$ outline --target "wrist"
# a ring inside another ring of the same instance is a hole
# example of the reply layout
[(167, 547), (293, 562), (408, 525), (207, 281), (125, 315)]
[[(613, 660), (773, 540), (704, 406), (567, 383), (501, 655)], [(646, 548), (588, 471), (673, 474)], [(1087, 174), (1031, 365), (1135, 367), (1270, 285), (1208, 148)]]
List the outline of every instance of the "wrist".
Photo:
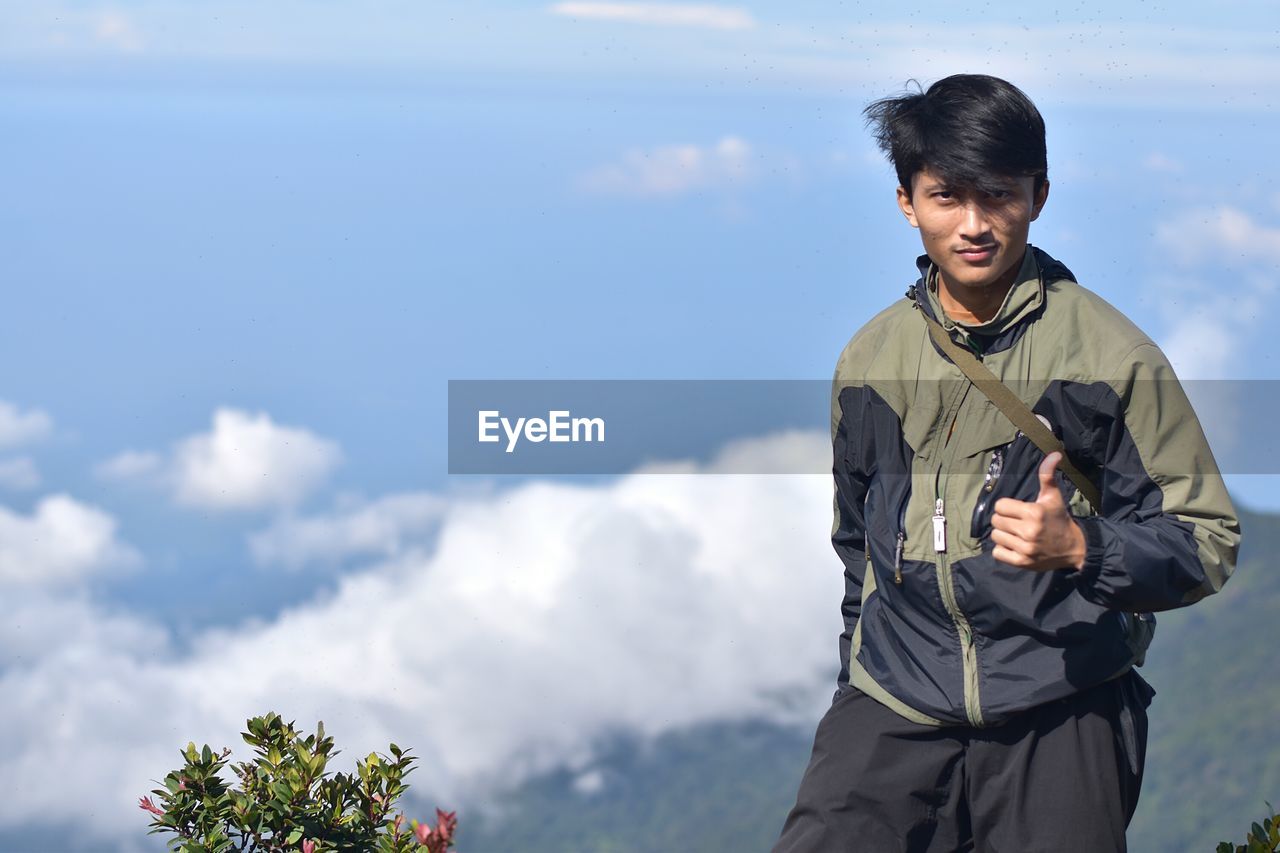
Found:
[(1074, 517), (1071, 517), (1072, 545), (1068, 555), (1069, 559), (1068, 568), (1074, 571), (1079, 571), (1083, 569), (1088, 549), (1087, 539), (1080, 524)]

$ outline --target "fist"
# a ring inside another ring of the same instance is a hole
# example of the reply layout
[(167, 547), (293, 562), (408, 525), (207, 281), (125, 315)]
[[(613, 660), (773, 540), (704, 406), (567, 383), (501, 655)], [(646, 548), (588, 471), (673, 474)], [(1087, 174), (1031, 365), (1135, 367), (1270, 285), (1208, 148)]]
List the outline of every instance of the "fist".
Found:
[(993, 558), (1013, 566), (1039, 572), (1065, 568), (1077, 570), (1083, 567), (1086, 549), (1083, 532), (1071, 514), (1054, 480), (1054, 471), (1062, 457), (1062, 452), (1056, 451), (1047, 455), (1038, 469), (1039, 494), (1033, 503), (1003, 497), (994, 504), (992, 522)]

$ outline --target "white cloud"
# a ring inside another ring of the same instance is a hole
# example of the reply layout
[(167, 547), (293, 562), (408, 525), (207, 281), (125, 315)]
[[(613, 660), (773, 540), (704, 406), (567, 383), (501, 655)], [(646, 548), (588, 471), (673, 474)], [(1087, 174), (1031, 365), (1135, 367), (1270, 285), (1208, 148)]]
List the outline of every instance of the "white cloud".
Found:
[(336, 562), (355, 556), (395, 557), (413, 543), (419, 543), (436, 530), (448, 503), (443, 497), (429, 493), (406, 493), (386, 496), (374, 501), (328, 514), (306, 517), (280, 516), (267, 529), (250, 536), (250, 550), (258, 564), (296, 568), (311, 562)]
[[(455, 499), (444, 517), (433, 555), (414, 551), (345, 578), (336, 592), (283, 613), (273, 622), (200, 632), (181, 653), (140, 620), (100, 619), (77, 604), (39, 601), (22, 620), (36, 632), (22, 641), (24, 665), (5, 668), (0, 679), (0, 782), (0, 824), (46, 819), (69, 802), (94, 803), (96, 811), (78, 826), (111, 844), (137, 836), (136, 797), (175, 764), (176, 748), (190, 739), (245, 751), (237, 735), (245, 717), (273, 709), (308, 726), (322, 718), (349, 758), (396, 740), (423, 758), (411, 780), (415, 791), (448, 808), (465, 805), (490, 785), (515, 783), (528, 773), (560, 765), (588, 770), (596, 737), (620, 728), (647, 736), (709, 720), (762, 717), (811, 725), (828, 700), (835, 672), (842, 569), (828, 542), (831, 504), (829, 475), (708, 475), (627, 476), (605, 486), (530, 482), (491, 497)], [(754, 453), (791, 455), (806, 442), (794, 434), (777, 442), (754, 441)], [(741, 464), (739, 447), (708, 467), (715, 471)], [(806, 444), (819, 456), (829, 453), (825, 435), (813, 433)], [(85, 640), (70, 628), (83, 621), (96, 627)]]
[(1216, 266), (1224, 264), (1248, 264), (1256, 262), (1272, 263), (1280, 251), (1280, 228), (1261, 225), (1247, 213), (1228, 205), (1187, 210), (1158, 226), (1156, 232), (1157, 243), (1181, 263), (1189, 265), (1209, 260)]
[(303, 428), (278, 425), (265, 412), (251, 413), (222, 406), (214, 412), (210, 431), (181, 439), (166, 458), (152, 452), (126, 451), (95, 466), (97, 475), (117, 479), (136, 479), (165, 485), (179, 504), (218, 510), (254, 509), (293, 506), (318, 487), (342, 458), (338, 445)]
[(27, 490), (36, 488), (41, 483), (41, 477), (33, 459), (27, 456), (22, 456), (0, 460), (0, 486), (13, 490)]
[(104, 479), (141, 479), (160, 473), (163, 463), (161, 455), (155, 452), (126, 450), (94, 466), (95, 475)]
[(221, 509), (255, 508), (296, 503), (321, 482), (340, 461), (342, 455), (337, 445), (304, 429), (277, 425), (264, 413), (253, 414), (229, 408), (219, 408), (214, 414), (212, 431), (184, 439), (175, 450), (172, 470), (177, 500), (190, 505)]
[(137, 552), (116, 539), (116, 520), (106, 512), (60, 494), (41, 498), (29, 517), (0, 506), (0, 584), (61, 584), (112, 568), (135, 566), (141, 561)]
[(44, 411), (37, 409), (22, 410), (11, 403), (0, 400), (0, 447), (9, 447), (32, 442), (46, 437), (51, 433), (53, 425), (52, 418)]
[(674, 196), (701, 189), (732, 186), (748, 182), (754, 175), (753, 152), (750, 144), (735, 136), (725, 136), (713, 145), (681, 144), (663, 145), (648, 149), (635, 148), (627, 150), (619, 163), (597, 167), (581, 176), (578, 181), (579, 188), (589, 192), (641, 197)]
[[(1156, 303), (1168, 328), (1160, 344), (1180, 378), (1241, 378), (1244, 349), (1263, 318), (1274, 312), (1277, 282), (1272, 261), (1280, 251), (1280, 229), (1261, 224), (1247, 213), (1228, 205), (1187, 210), (1156, 226), (1156, 246), (1183, 271), (1161, 275), (1160, 296)], [(1229, 287), (1208, 277), (1227, 275)]]
[(732, 30), (752, 29), (756, 26), (755, 20), (746, 9), (713, 5), (657, 3), (597, 2), (562, 2), (551, 5), (548, 10), (553, 14), (563, 16), (634, 23)]

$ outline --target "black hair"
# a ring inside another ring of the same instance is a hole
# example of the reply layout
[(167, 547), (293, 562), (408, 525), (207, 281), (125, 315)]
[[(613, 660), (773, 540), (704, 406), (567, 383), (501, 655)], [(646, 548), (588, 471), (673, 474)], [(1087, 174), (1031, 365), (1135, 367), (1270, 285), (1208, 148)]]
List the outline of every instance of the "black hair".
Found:
[(910, 193), (912, 177), (924, 167), (939, 175), (948, 186), (989, 191), (997, 188), (992, 178), (1032, 175), (1036, 193), (1047, 179), (1047, 160), (1044, 121), (1034, 104), (1020, 89), (999, 78), (978, 74), (956, 74), (934, 82), (926, 91), (880, 99), (868, 105), (863, 112), (879, 146), (894, 166), (900, 185)]

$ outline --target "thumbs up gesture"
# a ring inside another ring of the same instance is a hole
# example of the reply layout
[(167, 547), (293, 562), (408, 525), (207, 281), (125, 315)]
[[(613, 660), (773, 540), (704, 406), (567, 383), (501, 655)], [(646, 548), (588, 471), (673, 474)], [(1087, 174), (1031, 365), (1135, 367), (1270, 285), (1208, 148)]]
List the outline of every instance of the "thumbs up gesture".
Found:
[(991, 539), (994, 545), (992, 554), (995, 559), (1017, 567), (1040, 572), (1063, 568), (1078, 569), (1083, 568), (1086, 548), (1083, 532), (1070, 513), (1054, 480), (1054, 471), (1062, 457), (1062, 452), (1056, 451), (1047, 455), (1038, 469), (1039, 493), (1034, 503), (1007, 498), (1000, 498), (993, 507)]

